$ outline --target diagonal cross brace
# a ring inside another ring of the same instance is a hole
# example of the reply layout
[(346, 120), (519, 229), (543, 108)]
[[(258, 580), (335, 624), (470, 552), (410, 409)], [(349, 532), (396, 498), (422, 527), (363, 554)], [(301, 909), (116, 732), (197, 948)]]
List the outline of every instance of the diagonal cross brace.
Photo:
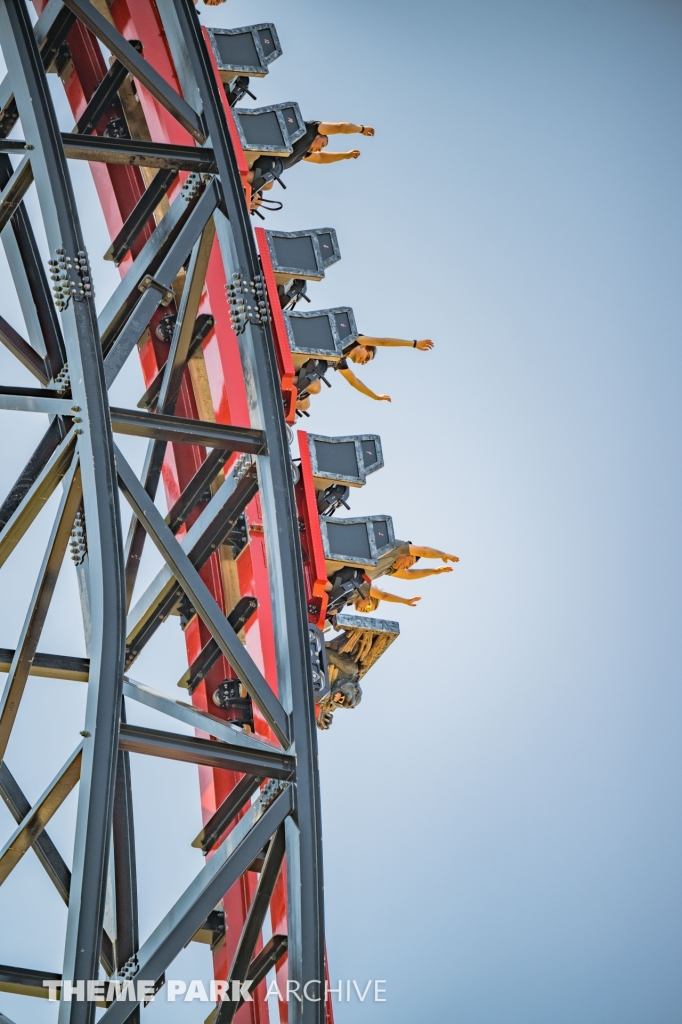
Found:
[(184, 524), (204, 493), (210, 486), (228, 460), (229, 454), (214, 448), (207, 456), (169, 511), (165, 521), (174, 533)]
[[(89, 134), (95, 130), (98, 122), (107, 110), (112, 108), (117, 98), (117, 94), (127, 74), (127, 70), (119, 61), (115, 60), (91, 96), (86, 107), (73, 130), (72, 134)], [(118, 104), (118, 110), (122, 109)]]
[[(46, 69), (51, 64), (74, 20), (74, 15), (63, 6), (61, 0), (49, 0), (34, 26), (33, 30), (43, 64)], [(6, 74), (0, 84), (0, 134), (4, 137), (8, 135), (18, 120), (18, 113), (9, 74)]]
[(198, 114), (162, 77), (95, 7), (89, 0), (64, 0), (64, 4), (107, 48), (173, 117), (202, 145), (206, 140), (206, 133)]
[[(45, 830), (36, 836), (32, 848), (63, 901), (68, 907), (71, 884), (71, 872)], [(21, 823), (31, 811), (31, 805), (3, 760), (0, 764), (0, 795), (17, 823)], [(102, 948), (100, 959), (106, 973), (110, 974), (114, 971), (111, 953), (111, 942), (104, 931), (102, 937)], [(0, 1014), (0, 1024), (2, 1024), (2, 1018)]]
[(47, 789), (23, 819), (13, 835), (0, 852), (0, 885), (4, 882), (19, 861), (31, 847), (50, 819), (68, 796), (80, 779), (83, 743), (81, 742)]
[[(36, 855), (63, 901), (68, 905), (71, 876), (70, 871), (45, 830), (34, 841), (33, 848)], [(30, 813), (31, 805), (4, 761), (0, 765), (0, 795), (18, 825)]]
[(123, 259), (144, 226), (156, 209), (177, 177), (178, 172), (174, 169), (158, 170), (156, 175), (136, 204), (103, 258), (112, 261), (118, 265)]
[(228, 621), (204, 582), (177, 540), (165, 523), (161, 514), (147, 494), (120, 451), (116, 447), (116, 462), (120, 485), (133, 510), (199, 614), (275, 734), (285, 748), (290, 746), (288, 717), (272, 690)]
[[(157, 979), (164, 972), (199, 928), (221, 898), (246, 870), (274, 833), (295, 807), (291, 784), (263, 814), (260, 802), (252, 806), (195, 878), (166, 916), (139, 950), (137, 977), (143, 980)], [(117, 1000), (101, 1018), (97, 1024), (124, 1024), (138, 1003)]]
[(69, 474), (55, 519), (29, 608), (0, 701), (0, 760), (4, 757), (48, 611), (68, 544), (76, 513), (81, 502), (82, 488), (80, 469), (77, 462)]
[(71, 431), (54, 452), (0, 533), (0, 566), (2, 566), (47, 502), (50, 498), (60, 481), (67, 472), (72, 459), (76, 436)]
[[(228, 475), (180, 542), (181, 547), (198, 570), (223, 540), (257, 491), (256, 474), (251, 470), (237, 480), (233, 471)], [(132, 664), (151, 636), (176, 606), (181, 588), (172, 571), (166, 563), (132, 609), (128, 617), (126, 638), (128, 665)], [(242, 626), (231, 620), (234, 609), (227, 618), (235, 632), (239, 632)]]
[(244, 775), (213, 814), (193, 841), (191, 845), (195, 848), (201, 849), (203, 854), (207, 854), (217, 843), (232, 821), (244, 807), (259, 786), (262, 779), (252, 776)]
[[(53, 299), (44, 264), (43, 255), (38, 245), (25, 205), (22, 201), (15, 210), (10, 221), (0, 234), (15, 287), (30, 344), (41, 359), (47, 379), (55, 377), (62, 368), (66, 359), (62, 327)], [(0, 154), (0, 184), (4, 188), (15, 174), (9, 159), (5, 154)], [(29, 169), (33, 175), (33, 164)]]
[[(156, 415), (173, 414), (187, 363), (199, 306), (203, 292), (208, 264), (215, 234), (214, 221), (210, 218), (194, 246), (187, 271), (167, 359), (164, 369)], [(129, 607), (133, 592), (146, 537), (144, 529), (136, 518), (132, 516), (126, 544), (126, 600)], [(142, 484), (153, 500), (156, 495), (169, 438), (153, 439), (148, 447), (142, 474)]]
[(29, 156), (25, 156), (0, 194), (0, 232), (4, 229), (21, 203), (24, 196), (33, 182), (33, 173)]
[(45, 371), (45, 364), (42, 357), (4, 318), (0, 316), (0, 341), (22, 364), (28, 370), (46, 387), (49, 379)]
[[(215, 180), (207, 188), (188, 217), (165, 258), (153, 276), (160, 285), (171, 291), (174, 280), (219, 202), (219, 189)], [(147, 288), (107, 353), (104, 364), (106, 383), (109, 388), (126, 360), (146, 329), (152, 316), (162, 301), (163, 296), (158, 288)]]
[[(284, 857), (285, 849), (284, 828), (280, 827), (271, 840), (257, 886), (232, 963), (228, 980), (228, 987), (231, 991), (233, 981), (241, 982), (249, 978), (249, 968)], [(215, 1020), (215, 1024), (231, 1024), (239, 1008), (239, 1002), (225, 1001), (220, 1004)]]
[[(145, 276), (156, 274), (159, 267), (169, 254), (198, 202), (192, 205), (186, 203), (182, 197), (178, 197), (170, 206), (167, 212), (155, 228), (98, 316), (98, 327), (103, 350), (106, 354), (111, 348), (118, 333), (122, 330), (134, 307), (140, 300), (139, 286)], [(183, 263), (191, 248), (190, 244), (182, 258)]]

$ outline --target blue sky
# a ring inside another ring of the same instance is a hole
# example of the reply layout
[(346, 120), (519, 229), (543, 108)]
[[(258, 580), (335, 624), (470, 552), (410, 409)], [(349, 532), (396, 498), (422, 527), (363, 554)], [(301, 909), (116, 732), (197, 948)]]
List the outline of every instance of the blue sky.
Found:
[[(453, 551), (462, 558), (454, 573), (422, 582), (420, 608), (398, 610), (403, 635), (367, 678), (361, 707), (337, 714), (331, 731), (321, 736), (328, 945), (332, 978), (386, 979), (388, 1001), (335, 1007), (339, 1024), (407, 1024), (420, 1015), (441, 1024), (678, 1024), (681, 1018), (680, 619), (680, 358), (682, 7), (667, 0), (467, 0), (379, 3), (231, 2), (216, 10), (201, 7), (204, 24), (232, 26), (273, 20), (285, 51), (265, 81), (252, 84), (260, 103), (297, 99), (306, 118), (373, 123), (377, 137), (360, 141), (362, 159), (329, 167), (301, 166), (288, 173), (283, 212), (269, 215), (267, 225), (290, 230), (327, 225), (337, 228), (343, 258), (310, 293), (316, 307), (351, 304), (362, 332), (434, 339), (433, 353), (383, 352), (360, 376), (394, 402), (373, 404), (339, 381), (315, 402), (309, 428), (320, 433), (379, 432), (387, 464), (353, 500), (353, 514), (390, 513), (398, 536)], [(198, 788), (190, 767), (144, 764), (136, 760), (140, 838), (157, 844), (157, 861), (141, 866), (144, 921), (149, 924), (198, 867), (186, 844), (198, 827)], [(72, 748), (82, 691), (34, 681), (21, 725), (27, 738), (37, 711), (51, 774)], [(63, 913), (27, 857), (16, 873), (33, 884), (55, 952), (36, 953), (34, 923), (22, 921), (0, 944), (0, 961), (53, 966)], [(173, 622), (140, 661), (138, 678), (171, 689), (183, 648)], [(15, 562), (6, 569), (0, 646), (13, 646), (30, 591)], [(73, 649), (72, 582), (63, 580), (63, 599), (48, 625), (44, 649)], [(18, 734), (11, 762), (33, 797), (46, 783)], [(162, 1005), (145, 1012), (149, 1020), (203, 1020), (201, 1007)], [(139, 394), (139, 371), (131, 363), (111, 400), (133, 405)], [(185, 953), (178, 977), (209, 971), (203, 947)], [(19, 467), (29, 427), (3, 461), (5, 488)], [(109, 243), (91, 206), (89, 248), (102, 253)], [(0, 1008), (21, 1022), (35, 1009), (0, 994)], [(65, 852), (72, 807), (68, 804), (52, 831)], [(2, 920), (19, 912), (7, 885), (0, 892)], [(88, 207), (87, 167), (71, 166)], [(3, 315), (20, 327), (12, 301), (3, 295)], [(51, 1007), (40, 1005), (30, 1019), (51, 1021)], [(107, 267), (98, 292), (104, 298), (113, 282)]]

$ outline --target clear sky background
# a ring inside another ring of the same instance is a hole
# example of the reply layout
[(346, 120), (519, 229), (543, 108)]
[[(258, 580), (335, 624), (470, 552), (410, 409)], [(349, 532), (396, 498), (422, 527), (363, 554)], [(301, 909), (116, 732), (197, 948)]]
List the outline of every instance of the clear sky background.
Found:
[[(328, 945), (332, 978), (386, 979), (388, 1002), (335, 1006), (339, 1024), (410, 1024), (418, 1017), (445, 1024), (675, 1024), (682, 1021), (680, 590), (680, 276), (682, 257), (682, 6), (670, 0), (469, 0), (406, 2), (232, 1), (218, 9), (201, 8), (203, 23), (230, 27), (273, 20), (285, 51), (266, 81), (251, 84), (260, 103), (297, 99), (306, 118), (373, 123), (377, 137), (360, 141), (361, 160), (328, 167), (302, 165), (287, 174), (282, 213), (268, 215), (267, 226), (289, 230), (330, 225), (338, 231), (343, 260), (310, 293), (315, 306), (350, 304), (363, 333), (434, 338), (433, 353), (383, 352), (360, 376), (394, 402), (373, 404), (336, 378), (304, 425), (319, 433), (378, 432), (387, 464), (353, 500), (353, 514), (390, 513), (399, 537), (451, 550), (462, 558), (453, 573), (419, 583), (420, 608), (398, 610), (403, 635), (367, 678), (361, 707), (339, 713), (321, 743)], [(137, 834), (156, 854), (140, 866), (143, 930), (148, 931), (201, 864), (188, 844), (200, 826), (195, 769), (135, 757)], [(34, 800), (76, 743), (84, 687), (33, 680), (7, 761)], [(64, 913), (31, 855), (10, 880), (33, 886), (36, 918), (19, 916), (18, 889), (0, 888), (0, 961), (56, 970)], [(173, 619), (136, 665), (136, 677), (172, 692), (182, 654), (182, 636)], [(16, 558), (5, 568), (0, 646), (14, 646), (32, 583)], [(41, 647), (72, 652), (79, 642), (72, 573), (66, 573)], [(1, 467), (6, 491), (41, 426), (1, 414), (17, 431)], [(84, 165), (71, 164), (87, 210), (88, 249), (101, 254), (107, 245)], [(18, 1021), (52, 1021), (54, 1008), (0, 995), (0, 1008)], [(144, 1012), (148, 1021), (203, 1021), (204, 1007), (161, 1003)], [(185, 952), (168, 976), (209, 976), (206, 946)], [(134, 362), (121, 377), (111, 400), (133, 406), (141, 390)], [(50, 829), (66, 858), (74, 800), (69, 801)], [(19, 328), (21, 321), (5, 288), (0, 309)], [(37, 765), (25, 740), (39, 738), (46, 764)], [(115, 282), (109, 264), (99, 286), (100, 304)], [(25, 380), (3, 355), (2, 380)], [(9, 815), (0, 807), (1, 841), (12, 832)], [(142, 451), (131, 441), (125, 449), (139, 465)]]

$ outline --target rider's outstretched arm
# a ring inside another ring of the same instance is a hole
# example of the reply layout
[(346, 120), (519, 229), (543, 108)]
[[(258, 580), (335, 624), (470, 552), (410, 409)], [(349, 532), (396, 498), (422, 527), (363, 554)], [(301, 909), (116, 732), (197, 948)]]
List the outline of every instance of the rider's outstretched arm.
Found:
[(312, 162), (318, 164), (330, 164), (351, 159), (357, 159), (361, 153), (358, 149), (346, 152), (315, 152), (303, 158), (305, 162)]
[(323, 135), (354, 134), (362, 134), (368, 137), (372, 137), (375, 133), (373, 127), (347, 122), (321, 122), (318, 127), (319, 134)]
[(424, 578), (433, 575), (452, 572), (451, 566), (443, 566), (429, 569), (398, 569), (393, 571), (390, 575), (396, 578), (407, 580), (412, 580)]
[(416, 340), (411, 341), (407, 340), (392, 338), (380, 338), (367, 335), (363, 335), (360, 340), (364, 346), (383, 347), (400, 347), (415, 348), (421, 351), (429, 351), (434, 347), (433, 343), (430, 339)]
[(351, 370), (347, 369), (338, 370), (349, 384), (355, 389), (366, 396), (378, 401), (392, 401), (389, 395), (379, 395), (375, 393), (359, 380)]
[(420, 596), (409, 598), (404, 598), (394, 594), (386, 592), (374, 587), (371, 587), (370, 592), (370, 597), (374, 598), (379, 601), (387, 601), (385, 602), (404, 604), (414, 608), (417, 602), (421, 600)]
[(456, 562), (460, 561), (458, 557), (430, 547), (422, 547), (410, 545), (410, 554), (414, 556), (426, 558), (438, 558), (446, 562), (451, 561)]

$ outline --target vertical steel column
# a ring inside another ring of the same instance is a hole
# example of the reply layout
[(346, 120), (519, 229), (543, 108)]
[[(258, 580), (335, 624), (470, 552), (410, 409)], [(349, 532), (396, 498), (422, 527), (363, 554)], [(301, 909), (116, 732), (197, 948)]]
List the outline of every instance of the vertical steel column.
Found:
[[(74, 402), (83, 425), (78, 441), (89, 549), (88, 567), (91, 608), (90, 665), (83, 756), (63, 976), (73, 981), (97, 978), (116, 768), (125, 634), (123, 556), (113, 449), (100, 342), (92, 299), (70, 302), (61, 318)], [(26, 140), (32, 146), (31, 161), (50, 251), (63, 248), (72, 257), (85, 248), (58, 125), (30, 20), (23, 0), (0, 0), (0, 38)], [(61, 1002), (59, 1024), (92, 1024), (95, 1006), (90, 1002)]]
[[(115, 970), (120, 971), (122, 967), (139, 949), (136, 859), (130, 764), (130, 754), (119, 750), (113, 810), (113, 847), (116, 925)], [(131, 1024), (140, 1024), (140, 1009), (136, 1008), (130, 1018)], [(126, 722), (125, 705), (124, 700), (122, 704), (121, 723)]]

